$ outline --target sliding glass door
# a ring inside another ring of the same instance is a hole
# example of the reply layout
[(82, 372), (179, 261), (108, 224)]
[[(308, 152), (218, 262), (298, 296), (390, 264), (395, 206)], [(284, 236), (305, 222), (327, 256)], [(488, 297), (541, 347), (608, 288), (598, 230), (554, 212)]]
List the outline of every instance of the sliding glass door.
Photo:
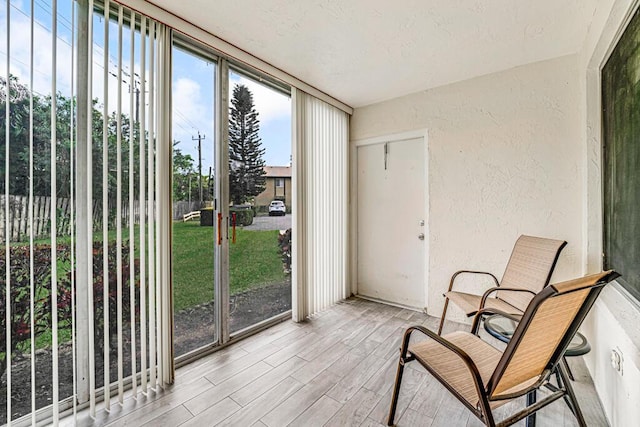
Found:
[(176, 356), (181, 356), (199, 348), (215, 344), (218, 336), (215, 319), (216, 315), (214, 288), (214, 251), (215, 231), (213, 218), (214, 212), (214, 161), (215, 119), (214, 110), (215, 100), (216, 62), (214, 57), (206, 52), (193, 49), (178, 40), (174, 44), (172, 56), (173, 65), (172, 86), (173, 159), (173, 228), (172, 232), (174, 316), (174, 352)]
[(230, 333), (236, 333), (291, 310), (291, 232), (292, 220), (291, 109), (289, 93), (280, 88), (264, 84), (241, 71), (231, 70), (229, 74), (229, 174), (229, 211), (231, 230), (229, 257)]
[(290, 311), (291, 307), (291, 128), (290, 98), (288, 89), (236, 70), (230, 71), (226, 60), (189, 40), (177, 39), (174, 43), (172, 58), (173, 181), (172, 274), (174, 305), (175, 357), (191, 357), (194, 351), (202, 351), (227, 342), (232, 336)]

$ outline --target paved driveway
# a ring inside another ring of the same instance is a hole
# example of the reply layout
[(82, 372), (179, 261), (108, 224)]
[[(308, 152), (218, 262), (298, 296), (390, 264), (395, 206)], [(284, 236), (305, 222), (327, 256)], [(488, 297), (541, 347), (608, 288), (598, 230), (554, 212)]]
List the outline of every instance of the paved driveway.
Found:
[(285, 230), (291, 227), (292, 220), (290, 214), (283, 216), (259, 216), (255, 217), (252, 225), (244, 227), (245, 230), (261, 231), (268, 230)]

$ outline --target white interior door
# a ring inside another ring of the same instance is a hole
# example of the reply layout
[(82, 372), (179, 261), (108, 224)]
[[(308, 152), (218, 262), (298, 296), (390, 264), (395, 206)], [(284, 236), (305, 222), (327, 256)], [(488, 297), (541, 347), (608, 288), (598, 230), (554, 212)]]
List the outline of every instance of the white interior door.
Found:
[(425, 150), (423, 138), (407, 140), (357, 147), (357, 202), (358, 218), (357, 243), (358, 273), (357, 288), (360, 295), (417, 308), (425, 308), (425, 235), (426, 231), (425, 202), (426, 177), (425, 172)]

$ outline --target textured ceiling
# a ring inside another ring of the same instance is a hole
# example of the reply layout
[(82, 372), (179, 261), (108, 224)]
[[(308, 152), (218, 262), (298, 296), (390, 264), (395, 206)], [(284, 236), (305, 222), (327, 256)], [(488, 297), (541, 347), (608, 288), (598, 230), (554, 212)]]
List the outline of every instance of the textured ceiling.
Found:
[(529, 63), (577, 52), (581, 47), (598, 0), (272, 0), (191, 0), (187, 1), (151, 0), (157, 5), (281, 69), (353, 107), (357, 107), (380, 101)]

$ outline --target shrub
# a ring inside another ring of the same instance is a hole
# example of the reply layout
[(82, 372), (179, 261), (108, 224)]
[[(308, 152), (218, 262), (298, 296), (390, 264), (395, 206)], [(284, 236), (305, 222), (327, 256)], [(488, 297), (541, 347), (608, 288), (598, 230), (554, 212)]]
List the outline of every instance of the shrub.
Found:
[(285, 232), (278, 235), (278, 245), (282, 256), (283, 266), (284, 272), (287, 274), (291, 273), (291, 269), (292, 235), (292, 229), (290, 228), (285, 231)]
[[(18, 354), (28, 348), (31, 336), (30, 305), (30, 253), (29, 246), (15, 246), (10, 248), (11, 274), (10, 283), (11, 313), (11, 355)], [(34, 245), (34, 333), (36, 337), (51, 330), (52, 317), (51, 308), (51, 246), (47, 244)], [(71, 291), (71, 253), (69, 244), (59, 244), (57, 248), (57, 256), (58, 292), (57, 299), (58, 325), (59, 329), (70, 329), (72, 320)], [(95, 329), (96, 344), (100, 349), (103, 345), (103, 279), (102, 275), (103, 257), (102, 242), (94, 242), (93, 252), (94, 278), (93, 284)], [(4, 248), (0, 248), (0, 377), (6, 369), (6, 309), (5, 292), (6, 256)], [(130, 267), (128, 263), (129, 247), (127, 242), (123, 242), (122, 251), (123, 266), (121, 271), (123, 287), (122, 298), (123, 324), (127, 324), (130, 318), (129, 281)], [(117, 276), (112, 273), (109, 277), (109, 334), (112, 341), (117, 332)], [(108, 264), (110, 272), (117, 271), (117, 247), (115, 242), (110, 242), (108, 252)], [(137, 278), (138, 264), (136, 259), (136, 287), (140, 286)], [(139, 304), (137, 300), (136, 311), (139, 312)]]
[(252, 225), (254, 217), (254, 213), (251, 208), (235, 207), (231, 207), (230, 210), (230, 215), (236, 214), (236, 225), (247, 226)]
[[(94, 279), (93, 288), (94, 310), (94, 332), (96, 347), (101, 350), (104, 348), (104, 319), (103, 310), (104, 294), (103, 265), (103, 242), (94, 242), (93, 253), (93, 271)], [(115, 349), (114, 342), (117, 338), (117, 275), (113, 273), (117, 271), (117, 244), (112, 240), (108, 246), (108, 268), (109, 274), (108, 279), (109, 339), (111, 349)], [(120, 273), (122, 278), (122, 305), (123, 327), (126, 331), (125, 325), (130, 325), (130, 298), (129, 285), (130, 281), (129, 248), (128, 242), (123, 241), (122, 250), (122, 269)], [(139, 295), (139, 289), (140, 285), (138, 277), (139, 265), (138, 259), (134, 260), (136, 296)], [(138, 298), (136, 298), (135, 314), (138, 319), (140, 308)], [(70, 319), (71, 313), (69, 305), (69, 310), (66, 314)], [(70, 283), (70, 275), (67, 283)]]
[[(30, 302), (30, 251), (29, 246), (16, 246), (10, 248), (10, 307), (11, 353), (16, 354), (23, 350), (24, 345), (31, 337)], [(50, 297), (51, 281), (51, 245), (36, 245), (33, 252), (34, 260), (34, 332), (37, 336), (51, 328), (51, 301)], [(0, 251), (0, 376), (6, 369), (6, 258), (6, 251), (3, 247)], [(58, 266), (63, 267), (67, 265), (70, 258), (69, 246), (59, 245), (57, 249), (58, 255)], [(64, 278), (66, 275), (64, 271), (59, 271), (59, 277)], [(64, 323), (64, 319), (60, 319), (60, 324)]]

